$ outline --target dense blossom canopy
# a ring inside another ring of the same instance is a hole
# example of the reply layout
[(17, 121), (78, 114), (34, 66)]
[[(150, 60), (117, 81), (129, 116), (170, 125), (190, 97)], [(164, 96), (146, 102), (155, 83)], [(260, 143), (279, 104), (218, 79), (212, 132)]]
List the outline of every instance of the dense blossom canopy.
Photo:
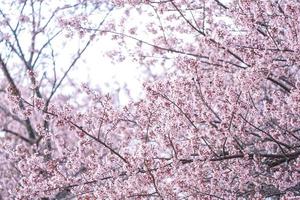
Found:
[[(214, 0), (114, 0), (110, 1), (94, 0), (51, 1), (37, 0), (0, 0), (0, 98), (0, 124), (2, 136), (0, 140), (0, 199), (204, 199), (229, 199), (300, 198), (300, 35), (300, 3), (295, 0), (234, 0), (230, 1)], [(106, 53), (116, 63), (122, 62), (125, 56), (140, 64), (148, 78), (144, 85), (145, 95), (141, 100), (130, 103), (123, 107), (119, 106), (114, 95), (105, 94), (98, 88), (91, 87), (89, 83), (81, 84), (68, 78), (70, 73), (79, 67), (84, 68), (84, 62), (80, 63), (88, 49), (104, 36), (119, 47)], [(59, 55), (67, 50), (68, 40), (77, 40), (80, 44), (67, 61), (67, 67), (57, 64)], [(155, 66), (164, 69), (164, 74), (159, 76), (153, 73)], [(72, 95), (63, 95), (67, 87), (72, 89)]]

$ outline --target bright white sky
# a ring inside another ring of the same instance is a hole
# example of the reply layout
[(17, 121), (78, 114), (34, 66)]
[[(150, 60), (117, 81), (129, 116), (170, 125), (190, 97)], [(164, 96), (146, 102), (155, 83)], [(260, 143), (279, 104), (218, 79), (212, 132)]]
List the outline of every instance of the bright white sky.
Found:
[[(128, 54), (123, 50), (126, 59), (120, 63), (113, 63), (106, 53), (111, 50), (117, 50), (121, 48), (116, 42), (111, 40), (111, 35), (105, 36), (101, 36), (97, 35), (95, 43), (94, 41), (85, 52), (81, 60), (77, 63), (77, 67), (72, 70), (69, 75), (69, 78), (75, 80), (76, 85), (77, 84), (88, 82), (95, 88), (100, 87), (105, 93), (110, 92), (114, 93), (120, 88), (126, 87), (130, 92), (131, 97), (133, 100), (137, 100), (142, 97), (143, 93), (142, 83), (147, 79), (146, 74), (143, 73), (144, 68), (140, 66), (138, 62), (133, 62), (131, 57), (125, 54)], [(76, 37), (67, 43), (67, 48), (63, 48), (58, 57), (57, 63), (61, 63), (61, 66), (67, 66), (71, 61), (65, 58), (70, 58), (70, 56), (80, 44), (80, 40)], [(136, 12), (132, 11), (129, 19), (131, 25), (127, 27), (128, 29), (135, 26), (143, 26), (149, 18), (145, 12), (145, 16), (138, 15)], [(124, 9), (117, 9), (112, 12), (106, 20), (114, 19), (117, 22), (124, 12)], [(125, 105), (129, 100), (124, 90), (120, 90), (119, 100), (121, 105)], [(160, 74), (164, 71), (162, 67), (158, 66), (153, 66), (151, 68), (155, 74)], [(144, 37), (136, 36), (145, 40), (146, 31), (140, 34)], [(127, 39), (128, 45), (132, 42), (137, 42), (130, 39)], [(95, 22), (99, 22), (99, 16), (95, 16)], [(150, 37), (152, 36), (147, 36), (146, 42)], [(127, 46), (130, 48), (134, 48), (134, 46)], [(60, 43), (55, 45), (60, 46)]]
[[(125, 59), (122, 63), (113, 64), (110, 59), (105, 53), (106, 47), (110, 47), (115, 44), (106, 39), (100, 37), (99, 41), (94, 44), (85, 52), (84, 57), (85, 62), (80, 61), (77, 68), (76, 68), (71, 72), (69, 77), (79, 83), (89, 82), (94, 88), (100, 87), (104, 92), (113, 92), (121, 86), (126, 86), (131, 92), (132, 98), (138, 99), (141, 94), (142, 90), (141, 77), (141, 71), (138, 64), (133, 62), (129, 59)], [(123, 95), (119, 95), (120, 104), (125, 105), (129, 100)]]

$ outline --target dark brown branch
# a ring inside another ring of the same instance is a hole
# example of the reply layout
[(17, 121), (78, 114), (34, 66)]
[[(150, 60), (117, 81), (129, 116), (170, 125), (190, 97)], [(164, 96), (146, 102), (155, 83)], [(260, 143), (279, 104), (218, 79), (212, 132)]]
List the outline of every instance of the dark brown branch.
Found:
[(93, 139), (102, 145), (106, 148), (108, 149), (114, 154), (126, 163), (130, 165), (130, 164), (127, 160), (111, 147), (107, 144), (105, 143), (101, 140), (94, 136), (90, 134), (86, 131), (80, 126), (79, 126), (73, 122), (71, 121), (69, 121), (69, 123), (84, 133), (84, 134)]
[(291, 93), (291, 89), (290, 89), (286, 86), (278, 81), (269, 76), (268, 78), (267, 76), (267, 80), (269, 80), (274, 83), (274, 84), (279, 86), (283, 89), (285, 89), (283, 90), (289, 93)]
[(204, 97), (201, 90), (201, 85), (197, 77), (196, 82), (196, 89), (199, 95), (202, 102), (213, 114), (218, 120), (220, 122), (222, 121), (218, 114), (210, 107), (212, 106), (209, 106)]
[(159, 95), (160, 96), (169, 102), (177, 108), (179, 108), (177, 109), (181, 112), (180, 113), (184, 115), (184, 116), (197, 131), (198, 131), (198, 128), (197, 127), (187, 114), (188, 113), (186, 113), (173, 101), (167, 97), (167, 96), (155, 91), (151, 89), (150, 89), (155, 95)]
[[(114, 154), (127, 164), (130, 165), (130, 163), (119, 153), (107, 144), (100, 139), (94, 136), (86, 131), (85, 131), (83, 127), (78, 125), (72, 121), (71, 120), (67, 120), (66, 122), (71, 125), (75, 127), (79, 130), (81, 131), (87, 136), (92, 139), (96, 141), (103, 146), (112, 152), (112, 154)], [(43, 110), (44, 113), (47, 114), (51, 115), (55, 117), (60, 117), (56, 114), (48, 111)], [(34, 107), (34, 105), (33, 105), (27, 101), (24, 100), (28, 105)]]
[(155, 197), (159, 195), (155, 192), (151, 193), (145, 193), (137, 194), (133, 194), (127, 197), (129, 198), (144, 197), (146, 198)]
[(167, 136), (172, 149), (174, 153), (176, 159), (178, 159), (178, 157), (176, 149), (171, 138), (170, 139), (170, 134), (167, 135), (169, 136)]
[[(16, 42), (18, 50), (14, 48), (13, 49), (15, 52), (20, 58), (23, 62), (26, 67), (29, 68), (28, 63), (26, 60), (25, 56), (21, 47), (19, 39), (17, 34), (17, 30), (15, 30), (17, 29), (18, 25), (17, 26), (16, 29), (15, 29), (13, 29), (9, 22), (9, 21), (6, 20), (6, 24), (9, 28), (11, 32), (14, 37), (14, 39)], [(2, 11), (1, 9), (0, 11), (1, 15), (5, 18), (6, 18), (6, 16)]]
[(170, 3), (171, 1), (171, 3), (178, 12), (187, 23), (195, 30), (202, 35), (205, 36), (206, 34), (202, 31), (193, 25), (183, 14), (181, 10), (177, 7), (175, 3), (171, 0)]
[(218, 5), (225, 9), (228, 9), (228, 7), (226, 6), (218, 0), (214, 0)]
[(218, 157), (219, 155), (215, 152), (211, 146), (206, 140), (203, 136), (202, 139), (206, 145), (214, 155)]
[(31, 35), (31, 49), (28, 61), (28, 65), (32, 67), (31, 65), (34, 54), (35, 47), (36, 43), (36, 35), (37, 37), (36, 28), (36, 22), (35, 13), (34, 2), (31, 0), (30, 4), (31, 8), (31, 12), (32, 20), (31, 24), (32, 28), (31, 33), (32, 37)]
[(148, 173), (150, 176), (154, 187), (156, 192), (160, 198), (161, 199), (163, 200), (163, 198), (159, 191), (157, 184), (157, 181), (156, 181), (154, 176), (151, 170), (150, 171), (145, 161), (145, 165), (147, 169)]
[(253, 158), (255, 156), (260, 156), (258, 157), (273, 159), (272, 165), (269, 165), (269, 167), (273, 167), (283, 163), (283, 162), (290, 161), (290, 160), (298, 158), (300, 154), (300, 151), (296, 151), (296, 152), (285, 154), (274, 154), (258, 153), (240, 154), (230, 155), (213, 158), (209, 159), (211, 161), (219, 161), (233, 159), (237, 158), (241, 158), (245, 157), (246, 154), (247, 156), (248, 154), (249, 158)]
[(11, 134), (22, 140), (31, 145), (35, 143), (33, 141), (29, 139), (14, 131), (13, 131), (5, 128), (1, 130), (7, 133)]
[[(7, 68), (7, 66), (3, 59), (2, 58), (0, 53), (0, 62), (1, 68), (4, 74), (4, 75), (8, 81), (12, 90), (12, 94), (18, 97), (19, 98), (21, 98), (21, 94), (15, 83), (10, 74)], [(25, 121), (25, 125), (28, 132), (30, 138), (34, 140), (36, 137), (35, 132), (33, 128), (29, 119), (26, 119)], [(25, 108), (25, 107), (21, 99), (19, 101), (19, 106), (23, 111)]]
[(281, 147), (283, 146), (288, 149), (291, 149), (291, 146), (285, 143), (281, 142), (277, 140), (269, 133), (256, 126), (250, 122), (240, 114), (239, 116), (247, 123), (257, 130), (267, 135), (271, 141), (275, 142), (279, 147), (283, 153), (285, 152), (283, 148)]
[(24, 121), (20, 119), (17, 115), (12, 114), (11, 112), (1, 105), (0, 106), (0, 110), (2, 110), (5, 114), (5, 115), (9, 116), (14, 120), (18, 122), (23, 125), (25, 125)]
[(62, 32), (62, 30), (59, 31), (53, 35), (53, 36), (49, 38), (47, 42), (45, 42), (45, 43), (40, 49), (36, 57), (33, 62), (32, 67), (33, 68), (35, 67), (38, 60), (41, 54), (45, 48), (46, 47), (50, 44), (50, 42)]
[[(221, 44), (215, 40), (211, 38), (208, 40), (215, 44), (218, 48), (222, 49), (227, 52), (239, 61), (244, 64), (248, 67), (251, 67), (251, 65), (247, 64), (242, 58), (232, 51), (230, 49), (226, 48)], [(241, 67), (244, 68), (246, 67)]]
[[(191, 52), (186, 52), (170, 48), (163, 47), (155, 45), (135, 37), (130, 35), (124, 34), (126, 33), (121, 33), (109, 30), (100, 30), (100, 29), (96, 31), (98, 31), (104, 33), (110, 33), (116, 35), (118, 35), (122, 37), (126, 37), (137, 41), (152, 47), (156, 49), (165, 51), (173, 53), (176, 53), (189, 56), (196, 57), (196, 58), (209, 59), (209, 57), (207, 56), (202, 55), (198, 54), (190, 53)], [(81, 29), (88, 30), (95, 30), (97, 29), (87, 28), (83, 28)]]

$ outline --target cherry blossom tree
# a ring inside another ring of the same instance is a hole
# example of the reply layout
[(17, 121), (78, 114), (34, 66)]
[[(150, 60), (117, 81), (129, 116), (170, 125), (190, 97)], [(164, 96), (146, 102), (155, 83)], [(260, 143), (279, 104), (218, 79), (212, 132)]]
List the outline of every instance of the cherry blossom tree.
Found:
[[(0, 199), (243, 199), (264, 199), (269, 197), (275, 199), (300, 198), (300, 93), (299, 54), (300, 6), (297, 0), (241, 1), (201, 0), (197, 1), (181, 0), (152, 1), (114, 0), (110, 2), (91, 0), (61, 2), (54, 5), (47, 1), (39, 0), (25, 0), (13, 2), (2, 0), (0, 8), (0, 51), (1, 81), (0, 124), (3, 135), (0, 146)], [(144, 97), (123, 107), (117, 104), (112, 95), (103, 93), (100, 88), (92, 88), (89, 83), (81, 84), (68, 78), (71, 71), (75, 70), (87, 49), (101, 37), (108, 37), (121, 48), (106, 53), (116, 63), (121, 62), (125, 56), (138, 63), (148, 76), (148, 80), (144, 83), (145, 93)], [(81, 43), (71, 58), (68, 66), (57, 66), (57, 57), (68, 44), (70, 39), (77, 39)], [(164, 69), (163, 75), (159, 76), (154, 73), (155, 66)], [(63, 95), (68, 86), (74, 91), (71, 95)]]

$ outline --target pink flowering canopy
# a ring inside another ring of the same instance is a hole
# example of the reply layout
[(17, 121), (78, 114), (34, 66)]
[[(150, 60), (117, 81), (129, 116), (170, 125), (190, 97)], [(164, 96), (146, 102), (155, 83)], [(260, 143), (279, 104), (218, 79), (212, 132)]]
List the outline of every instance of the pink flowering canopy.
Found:
[[(230, 0), (114, 0), (110, 1), (92, 0), (50, 1), (38, 0), (0, 0), (0, 127), (1, 131), (0, 146), (0, 199), (225, 199), (300, 199), (300, 19), (300, 3), (295, 0)], [(71, 78), (70, 74), (80, 68), (84, 68), (84, 58), (91, 46), (98, 43), (102, 37), (112, 41), (118, 48), (106, 52), (113, 62), (117, 64), (128, 58), (138, 63), (148, 77), (143, 85), (145, 94), (141, 100), (120, 107), (113, 95), (102, 93), (100, 88), (93, 88), (88, 81), (82, 85)], [(57, 59), (66, 51), (71, 40), (76, 40), (80, 44), (63, 64)], [(158, 76), (153, 72), (158, 67), (165, 72)], [(67, 96), (65, 90), (72, 90)]]

